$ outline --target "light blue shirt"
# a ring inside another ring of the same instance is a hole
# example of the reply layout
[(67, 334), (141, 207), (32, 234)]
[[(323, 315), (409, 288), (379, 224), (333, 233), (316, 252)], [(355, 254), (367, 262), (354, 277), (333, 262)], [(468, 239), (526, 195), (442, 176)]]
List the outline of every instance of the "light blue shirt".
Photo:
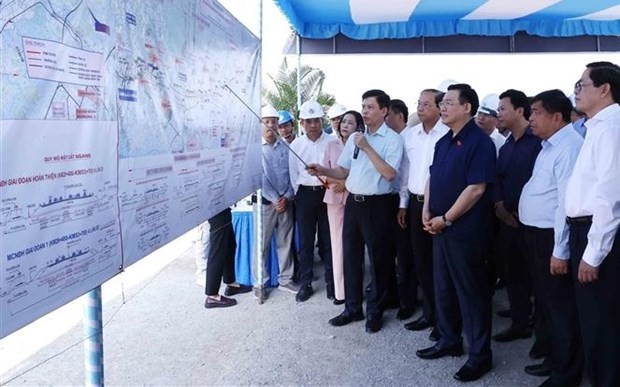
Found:
[[(378, 172), (364, 151), (360, 150), (357, 159), (353, 158), (355, 147), (354, 141), (347, 141), (344, 149), (337, 163), (342, 167), (349, 170), (349, 174), (346, 180), (346, 187), (349, 192), (353, 194), (370, 195), (379, 195), (397, 192), (397, 188), (394, 183), (387, 180)], [(384, 123), (374, 134), (370, 134), (367, 130), (364, 134), (369, 144), (387, 164), (388, 164), (398, 172), (404, 149), (404, 145), (402, 137), (397, 133), (392, 130)]]
[(263, 168), (262, 187), (262, 196), (266, 199), (275, 203), (282, 195), (288, 199), (292, 199), (294, 195), (293, 189), (290, 181), (289, 170), (289, 151), (287, 147), (282, 144), (280, 140), (276, 140), (273, 144), (266, 143), (262, 144), (262, 164)]
[(529, 226), (545, 229), (554, 228), (554, 243), (553, 256), (560, 259), (569, 259), (568, 233), (569, 229), (566, 223), (565, 198), (567, 182), (571, 174), (583, 142), (581, 137), (570, 123), (557, 132), (547, 140), (542, 141), (542, 149), (536, 159), (532, 175), (524, 187), (519, 202), (519, 218), (522, 223)]
[(582, 138), (585, 138), (586, 133), (587, 129), (586, 124), (585, 126), (586, 118), (584, 117), (575, 121), (573, 124), (574, 129), (577, 131)]

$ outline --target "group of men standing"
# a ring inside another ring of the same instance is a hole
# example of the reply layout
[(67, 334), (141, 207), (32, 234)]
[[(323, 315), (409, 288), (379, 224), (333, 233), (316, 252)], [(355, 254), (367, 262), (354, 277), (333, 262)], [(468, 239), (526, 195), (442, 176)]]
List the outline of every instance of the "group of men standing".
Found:
[[(620, 386), (620, 307), (620, 235), (620, 151), (620, 67), (608, 62), (589, 63), (574, 88), (576, 108), (587, 116), (585, 139), (571, 125), (572, 102), (559, 90), (545, 91), (530, 99), (522, 91), (510, 89), (499, 95), (497, 109), (479, 101), (476, 91), (467, 84), (451, 84), (445, 93), (432, 89), (422, 90), (416, 107), (420, 123), (412, 128), (390, 128), (395, 115), (404, 114), (399, 100), (393, 100), (382, 90), (370, 90), (362, 95), (362, 114), (366, 131), (351, 136), (335, 166), (320, 165), (325, 144), (336, 139), (322, 131), (323, 111), (313, 100), (301, 106), (300, 119), (306, 134), (292, 141), (286, 166), (282, 160), (279, 165), (288, 171), (292, 188), (278, 193), (262, 204), (275, 206), (284, 196), (288, 204), (294, 191), (299, 231), (299, 289), (297, 301), (306, 301), (312, 294), (312, 267), (316, 234), (320, 254), (326, 266), (327, 296), (333, 295), (328, 221), (323, 199), (325, 177), (343, 180), (349, 193), (345, 207), (343, 231), (345, 310), (328, 322), (339, 327), (366, 318), (366, 332), (373, 333), (382, 329), (383, 314), (388, 305), (395, 255), (399, 261), (398, 280), (415, 281), (423, 291), (423, 315), (404, 326), (411, 331), (434, 327), (430, 338), (437, 343), (416, 353), (423, 360), (463, 355), (462, 330), (467, 340), (469, 359), (453, 376), (460, 381), (476, 381), (492, 368), (491, 333), (491, 298), (496, 272), (503, 272), (510, 301), (511, 326), (493, 337), (498, 343), (531, 336), (530, 315), (534, 312), (537, 353), (546, 360), (541, 364), (526, 367), (526, 373), (548, 377), (541, 385), (578, 386), (584, 367), (595, 386)], [(393, 234), (395, 224), (408, 231), (410, 251), (389, 245), (402, 243)], [(495, 120), (497, 126), (511, 133), (504, 143), (498, 140), (496, 127), (486, 127), (484, 114)], [(370, 286), (364, 291), (365, 249), (368, 255)], [(362, 307), (366, 292), (366, 314)]]

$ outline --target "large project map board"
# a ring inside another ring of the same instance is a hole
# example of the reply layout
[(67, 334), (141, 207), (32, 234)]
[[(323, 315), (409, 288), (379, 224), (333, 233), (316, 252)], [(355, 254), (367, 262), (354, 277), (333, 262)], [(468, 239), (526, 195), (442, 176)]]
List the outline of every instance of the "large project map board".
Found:
[(260, 105), (260, 41), (214, 0), (154, 0), (144, 1), (54, 0), (47, 2), (20, 0), (0, 3), (0, 338), (94, 288), (126, 267), (257, 189), (261, 182), (260, 122), (230, 90), (258, 112)]

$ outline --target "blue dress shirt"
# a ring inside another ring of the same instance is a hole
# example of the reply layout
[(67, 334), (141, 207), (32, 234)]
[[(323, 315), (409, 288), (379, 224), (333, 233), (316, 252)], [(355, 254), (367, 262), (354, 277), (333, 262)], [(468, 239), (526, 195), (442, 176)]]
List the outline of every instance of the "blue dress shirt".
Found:
[(289, 175), (289, 149), (279, 141), (282, 141), (278, 139), (273, 144), (265, 143), (262, 146), (262, 164), (263, 168), (262, 187), (262, 196), (266, 199), (272, 202), (276, 202), (281, 197), (285, 197), (292, 200), (294, 194)]
[[(380, 195), (395, 192), (396, 189), (394, 185), (395, 181), (389, 181), (384, 178), (374, 166), (364, 151), (359, 151), (357, 159), (353, 158), (355, 147), (354, 138), (346, 142), (345, 147), (337, 163), (342, 167), (349, 170), (349, 174), (346, 180), (346, 187), (349, 192), (353, 194), (370, 195)], [(364, 135), (367, 141), (383, 160), (398, 172), (404, 150), (404, 145), (402, 137), (397, 133), (392, 130), (384, 123), (375, 133), (371, 134), (367, 131)]]
[(537, 158), (531, 178), (523, 188), (519, 204), (519, 211), (520, 221), (526, 225), (543, 229), (554, 228), (554, 243), (553, 256), (560, 259), (569, 259), (569, 248), (568, 243), (569, 229), (566, 222), (565, 201), (566, 185), (571, 174), (583, 142), (579, 134), (568, 124), (557, 132), (547, 140), (542, 140), (542, 149)]

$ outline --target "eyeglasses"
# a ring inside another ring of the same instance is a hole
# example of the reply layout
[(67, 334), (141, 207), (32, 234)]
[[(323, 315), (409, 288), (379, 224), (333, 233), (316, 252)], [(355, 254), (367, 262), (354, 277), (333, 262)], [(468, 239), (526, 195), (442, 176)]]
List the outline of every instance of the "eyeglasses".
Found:
[(585, 87), (590, 86), (595, 84), (593, 82), (589, 83), (585, 83), (580, 80), (576, 82), (574, 86), (574, 91), (577, 92), (581, 92), (582, 88)]
[(453, 101), (447, 100), (449, 101), (442, 101), (439, 103), (439, 107), (441, 108), (444, 107), (449, 108), (454, 106), (458, 104), (457, 103)]

